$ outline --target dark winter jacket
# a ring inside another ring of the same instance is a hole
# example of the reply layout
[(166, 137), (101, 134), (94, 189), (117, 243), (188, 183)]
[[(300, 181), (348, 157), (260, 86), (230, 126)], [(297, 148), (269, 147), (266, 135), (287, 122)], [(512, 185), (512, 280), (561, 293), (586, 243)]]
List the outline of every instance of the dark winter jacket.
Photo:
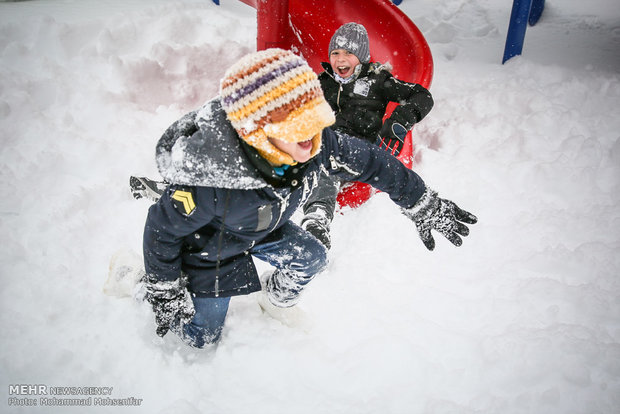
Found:
[(199, 110), (185, 116), (170, 127), (157, 144), (157, 163), (163, 178), (172, 183), (158, 202), (150, 208), (144, 231), (144, 256), (146, 272), (164, 280), (178, 279), (182, 271), (189, 276), (191, 291), (200, 296), (230, 296), (249, 293), (260, 289), (260, 283), (249, 250), (258, 242), (289, 220), (295, 211), (305, 200), (316, 183), (321, 169), (329, 169), (330, 174), (341, 177), (349, 181), (356, 180), (369, 183), (388, 194), (397, 204), (405, 208), (411, 207), (421, 196), (425, 187), (421, 178), (387, 153), (361, 140), (334, 133), (331, 129), (324, 129), (322, 136), (323, 143), (320, 153), (308, 162), (290, 167), (283, 177), (278, 176), (271, 167), (256, 151), (241, 140), (227, 119), (218, 99), (214, 99)]
[(383, 124), (383, 119), (387, 105), (391, 102), (401, 103), (389, 117), (409, 129), (416, 123), (422, 120), (433, 107), (433, 100), (430, 92), (419, 84), (408, 83), (394, 78), (389, 71), (389, 67), (376, 63), (363, 64), (361, 71), (356, 80), (346, 84), (337, 83), (330, 63), (322, 63), (324, 71), (318, 76), (326, 99), (329, 103), (336, 115), (336, 123), (332, 128), (353, 136), (363, 138), (374, 143)]

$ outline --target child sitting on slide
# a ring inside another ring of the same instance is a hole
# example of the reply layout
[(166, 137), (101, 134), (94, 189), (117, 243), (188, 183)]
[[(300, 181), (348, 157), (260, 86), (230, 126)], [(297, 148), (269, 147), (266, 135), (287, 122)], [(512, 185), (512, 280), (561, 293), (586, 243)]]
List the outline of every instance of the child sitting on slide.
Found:
[[(336, 132), (363, 139), (376, 144), (395, 155), (399, 154), (404, 144), (405, 135), (414, 125), (425, 117), (433, 106), (433, 100), (429, 91), (420, 85), (402, 81), (391, 75), (391, 65), (370, 61), (369, 41), (367, 31), (363, 25), (351, 22), (343, 25), (336, 31), (330, 41), (328, 50), (329, 62), (322, 63), (324, 70), (318, 77), (326, 99), (336, 116), (336, 122), (332, 127)], [(318, 186), (304, 206), (304, 217), (301, 225), (329, 248), (330, 242), (329, 227), (333, 218), (340, 181), (323, 174)], [(383, 119), (387, 105), (391, 102), (395, 102), (400, 104), (383, 123)]]

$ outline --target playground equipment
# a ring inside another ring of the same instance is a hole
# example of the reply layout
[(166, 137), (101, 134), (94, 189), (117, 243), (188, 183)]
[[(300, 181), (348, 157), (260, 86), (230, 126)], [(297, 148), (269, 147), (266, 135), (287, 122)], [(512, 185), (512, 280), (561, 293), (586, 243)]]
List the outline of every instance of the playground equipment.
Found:
[[(320, 63), (328, 58), (328, 46), (332, 35), (343, 23), (356, 22), (365, 26), (368, 31), (372, 61), (388, 62), (392, 63), (394, 76), (405, 81), (417, 83), (429, 89), (433, 73), (433, 61), (429, 46), (419, 29), (401, 10), (388, 0), (239, 0), (257, 9), (257, 50), (275, 47), (292, 50), (305, 58), (316, 73), (320, 73), (322, 69)], [(339, 206), (357, 207), (366, 201), (373, 194), (373, 188), (365, 184), (357, 182), (343, 189), (338, 197)], [(410, 131), (405, 140), (405, 146), (397, 158), (411, 169), (413, 159), (413, 145)], [(388, 117), (396, 104), (390, 104), (386, 112)]]
[(525, 34), (528, 23), (532, 26), (537, 23), (544, 9), (545, 0), (513, 0), (513, 4), (503, 57), (502, 64), (511, 58), (522, 53)]

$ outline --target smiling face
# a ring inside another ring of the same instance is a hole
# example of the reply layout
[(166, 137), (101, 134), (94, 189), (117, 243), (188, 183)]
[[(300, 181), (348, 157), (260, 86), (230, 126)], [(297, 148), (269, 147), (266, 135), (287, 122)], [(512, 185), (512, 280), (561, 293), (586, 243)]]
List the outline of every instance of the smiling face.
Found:
[(349, 52), (344, 49), (336, 49), (331, 52), (329, 57), (331, 66), (334, 72), (343, 78), (347, 78), (353, 75), (356, 66), (360, 64), (359, 58), (353, 54)]
[(299, 142), (289, 142), (271, 137), (268, 137), (269, 141), (277, 148), (283, 152), (289, 155), (297, 162), (302, 163), (308, 161), (312, 156), (313, 143), (311, 138), (307, 140)]

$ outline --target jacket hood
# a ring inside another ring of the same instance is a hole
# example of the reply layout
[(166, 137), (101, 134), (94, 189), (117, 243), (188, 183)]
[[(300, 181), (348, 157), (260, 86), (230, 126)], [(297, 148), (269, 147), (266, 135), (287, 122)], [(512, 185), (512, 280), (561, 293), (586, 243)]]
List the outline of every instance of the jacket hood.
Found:
[[(227, 119), (219, 97), (210, 101), (197, 111), (186, 116), (190, 119), (183, 118), (184, 122), (176, 124), (171, 127), (172, 131), (167, 131), (158, 142), (156, 149), (156, 161), (158, 169), (163, 178), (170, 183), (175, 184), (195, 186), (204, 186), (229, 189), (256, 189), (265, 187), (269, 185), (262, 177), (260, 173), (248, 158), (241, 147), (241, 141), (237, 133)], [(195, 128), (187, 128), (187, 124), (192, 122), (192, 116)]]

